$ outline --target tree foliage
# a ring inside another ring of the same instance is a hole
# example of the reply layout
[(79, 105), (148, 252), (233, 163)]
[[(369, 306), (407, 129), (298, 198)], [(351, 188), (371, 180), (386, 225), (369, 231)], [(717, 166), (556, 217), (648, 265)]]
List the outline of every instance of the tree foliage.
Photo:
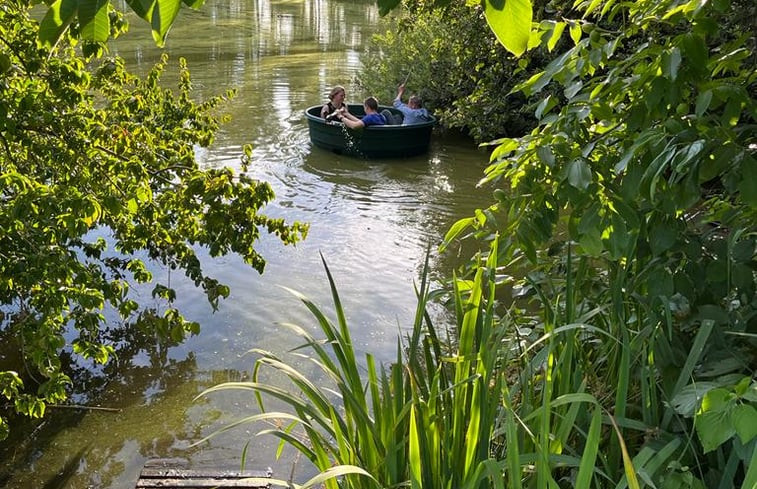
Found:
[[(119, 32), (124, 25), (121, 12), (116, 9), (109, 0), (47, 0), (48, 9), (39, 26), (38, 39), (42, 47), (51, 48), (64, 38), (66, 33), (72, 28), (77, 36), (96, 49), (99, 43), (105, 43), (115, 32)], [(141, 18), (149, 23), (154, 41), (160, 46), (164, 45), (166, 37), (178, 14), (182, 4), (194, 8), (199, 8), (204, 4), (204, 0), (126, 0), (126, 4)]]
[[(11, 1), (0, 4), (0, 244), (0, 332), (6, 341), (14, 341), (22, 352), (22, 364), (6, 366), (0, 374), (0, 391), (20, 413), (41, 417), (47, 404), (64, 401), (69, 378), (61, 368), (59, 354), (63, 348), (100, 363), (106, 362), (113, 351), (108, 332), (122, 322), (165, 340), (177, 341), (200, 330), (198, 324), (185, 320), (172, 304), (177, 294), (168, 283), (155, 283), (151, 294), (167, 304), (165, 311), (139, 306), (130, 292), (137, 285), (153, 282), (146, 259), (184, 273), (196, 286), (201, 287), (214, 309), (230, 289), (204, 273), (197, 251), (204, 247), (212, 257), (235, 252), (261, 274), (266, 263), (253, 247), (263, 231), (277, 236), (283, 243), (294, 243), (306, 235), (306, 226), (266, 216), (259, 211), (275, 196), (269, 185), (227, 168), (200, 168), (195, 158), (195, 148), (209, 146), (220, 121), (219, 109), (232, 93), (198, 103), (191, 98), (191, 79), (182, 59), (177, 92), (162, 87), (159, 80), (168, 60), (164, 57), (143, 80), (127, 72), (121, 59), (99, 59), (94, 69), (74, 50), (75, 40), (66, 31), (53, 49), (37, 45), (39, 26), (30, 16), (27, 2)], [(0, 417), (0, 437), (7, 431), (6, 421)], [(243, 170), (250, 156), (249, 146), (242, 157)]]

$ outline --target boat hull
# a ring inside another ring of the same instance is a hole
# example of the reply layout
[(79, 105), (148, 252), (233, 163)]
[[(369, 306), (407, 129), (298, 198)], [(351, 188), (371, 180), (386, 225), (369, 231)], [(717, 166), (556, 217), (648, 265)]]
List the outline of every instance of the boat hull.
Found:
[[(433, 127), (436, 122), (434, 118), (421, 124), (372, 126), (356, 130), (347, 129), (341, 122), (326, 122), (320, 115), (321, 106), (313, 106), (304, 111), (308, 122), (311, 143), (318, 147), (335, 153), (364, 158), (401, 158), (419, 155), (427, 152)], [(362, 117), (364, 111), (362, 105), (348, 105), (350, 112), (358, 117)], [(400, 113), (395, 108), (380, 105), (379, 111), (387, 109), (394, 113)]]

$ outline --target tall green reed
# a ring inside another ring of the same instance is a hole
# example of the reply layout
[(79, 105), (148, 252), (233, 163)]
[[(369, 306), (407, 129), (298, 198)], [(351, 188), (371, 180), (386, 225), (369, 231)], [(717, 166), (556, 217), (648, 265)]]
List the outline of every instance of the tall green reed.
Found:
[[(605, 426), (613, 422), (595, 396), (585, 391), (588, 374), (583, 367), (579, 340), (589, 335), (601, 336), (604, 330), (580, 321), (598, 315), (558, 301), (543, 315), (551, 321), (541, 336), (523, 348), (507, 309), (498, 302), (499, 246), (497, 239), (479, 262), (471, 280), (454, 279), (452, 294), (455, 314), (456, 340), (450, 343), (443, 341), (427, 310), (429, 295), (428, 266), (424, 267), (417, 293), (418, 305), (410, 334), (397, 344), (396, 361), (390, 365), (377, 367), (373, 356), (367, 353), (364, 364), (357, 360), (335, 282), (324, 260), (334, 304), (336, 324), (307, 298), (293, 291), (312, 313), (326, 339), (318, 340), (296, 325), (286, 325), (306, 340), (298, 351), (309, 350), (308, 357), (332, 384), (318, 387), (272, 351), (252, 350), (258, 355), (251, 382), (225, 383), (204, 391), (201, 396), (229, 389), (245, 389), (254, 395), (262, 412), (225, 427), (197, 443), (243, 423), (277, 420), (277, 426), (260, 430), (297, 449), (325, 475), (320, 480), (326, 487), (369, 488), (504, 488), (613, 487), (612, 471), (602, 450), (608, 445)], [(268, 368), (290, 380), (292, 391), (261, 382), (262, 374)], [(638, 487), (632, 463), (621, 438), (622, 456), (632, 488)], [(267, 396), (284, 402), (292, 411), (284, 413), (267, 410)], [(564, 325), (565, 311), (577, 321)]]

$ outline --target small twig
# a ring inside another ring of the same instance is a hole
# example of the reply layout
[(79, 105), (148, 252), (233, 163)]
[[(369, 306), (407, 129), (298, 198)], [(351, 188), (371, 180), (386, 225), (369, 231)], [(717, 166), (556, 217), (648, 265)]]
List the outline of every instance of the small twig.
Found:
[(116, 412), (120, 412), (123, 410), (119, 408), (112, 408), (96, 406), (77, 405), (73, 404), (69, 405), (49, 404), (46, 406), (50, 408), (69, 409), (74, 409), (94, 411)]

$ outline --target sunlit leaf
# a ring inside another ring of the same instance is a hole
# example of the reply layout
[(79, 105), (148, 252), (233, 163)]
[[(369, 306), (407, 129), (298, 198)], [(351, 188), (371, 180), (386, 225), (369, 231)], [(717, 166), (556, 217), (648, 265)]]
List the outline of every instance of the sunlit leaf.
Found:
[(179, 11), (181, 4), (181, 0), (157, 0), (153, 8), (151, 22), (153, 37), (157, 45), (162, 47), (165, 43), (165, 39)]
[(554, 49), (557, 43), (560, 39), (565, 28), (566, 24), (565, 22), (557, 22), (555, 25), (550, 37), (547, 43), (547, 47), (550, 52)]
[(56, 0), (47, 11), (40, 24), (38, 37), (42, 46), (49, 48), (56, 44), (61, 36), (68, 27), (77, 12), (78, 4), (78, 0)]
[(492, 31), (503, 46), (514, 55), (519, 56), (525, 52), (529, 41), (532, 18), (532, 5), (530, 0), (484, 0), (486, 20)]
[(591, 0), (591, 1), (584, 11), (582, 18), (586, 18), (601, 4), (603, 0)]
[(510, 153), (518, 148), (518, 141), (510, 138), (504, 138), (501, 142), (495, 149), (490, 156), (490, 161), (494, 162), (510, 154)]
[(108, 13), (109, 5), (109, 0), (79, 0), (79, 10), (80, 36), (84, 39), (101, 42), (107, 41), (110, 34), (110, 22)]
[(569, 33), (571, 38), (576, 45), (580, 40), (582, 35), (582, 31), (580, 23), (575, 21), (570, 23)]
[(150, 22), (151, 18), (151, 13), (157, 0), (126, 0), (126, 2), (137, 15), (146, 21)]

